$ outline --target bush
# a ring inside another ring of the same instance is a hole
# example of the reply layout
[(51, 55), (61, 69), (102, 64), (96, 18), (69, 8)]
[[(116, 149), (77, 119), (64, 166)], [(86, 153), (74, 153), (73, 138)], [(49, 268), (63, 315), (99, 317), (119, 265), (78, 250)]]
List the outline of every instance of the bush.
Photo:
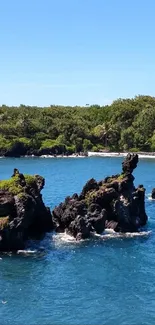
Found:
[(134, 152), (139, 152), (141, 150), (138, 148), (131, 148), (127, 151)]
[(41, 145), (40, 150), (40, 154), (43, 155), (49, 155), (58, 154), (58, 155), (62, 154), (66, 152), (66, 146), (63, 144), (56, 144), (58, 143), (54, 140), (49, 139), (45, 140), (44, 140)]
[(87, 151), (92, 149), (93, 145), (90, 140), (86, 139), (84, 139), (83, 143), (83, 147), (84, 151)]
[(28, 147), (32, 146), (31, 145), (32, 140), (28, 138), (24, 137), (20, 138), (16, 138), (15, 141), (16, 142), (24, 143), (22, 144)]
[(19, 183), (19, 179), (18, 174), (17, 176), (13, 177), (8, 180), (1, 180), (0, 183), (0, 190), (5, 190), (10, 192), (14, 195), (16, 195), (23, 191), (23, 189), (21, 185)]
[(40, 149), (44, 149), (51, 148), (56, 145), (56, 141), (55, 140), (47, 139), (41, 142), (41, 146)]
[(93, 146), (91, 150), (93, 152), (98, 152), (106, 150), (106, 151), (109, 150), (109, 147), (105, 147), (102, 145), (98, 144), (94, 146)]
[(11, 140), (9, 140), (2, 136), (0, 136), (0, 150), (3, 150), (5, 152), (11, 148), (13, 144), (13, 141)]
[(75, 145), (71, 145), (73, 146), (66, 146), (66, 150), (67, 154), (72, 155), (74, 152), (75, 154)]

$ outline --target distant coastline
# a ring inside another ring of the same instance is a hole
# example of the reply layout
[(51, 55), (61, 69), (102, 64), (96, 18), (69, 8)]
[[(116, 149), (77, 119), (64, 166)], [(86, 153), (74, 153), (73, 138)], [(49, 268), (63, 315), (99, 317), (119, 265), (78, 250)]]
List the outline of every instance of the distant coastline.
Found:
[(48, 156), (63, 157), (77, 156), (76, 153), (81, 153), (82, 156), (89, 152), (92, 152), (86, 156), (117, 157), (118, 151), (120, 156), (124, 157), (127, 151), (138, 152), (141, 158), (147, 157), (154, 158), (155, 146), (155, 97), (140, 95), (130, 99), (117, 99), (110, 105), (103, 106), (95, 105), (91, 105), (88, 107), (52, 105), (48, 107), (41, 107), (21, 105), (18, 107), (4, 105), (0, 106), (0, 156), (10, 157), (31, 156)]
[[(27, 155), (16, 157), (11, 156), (13, 157), (0, 156), (0, 158), (78, 158), (95, 157), (110, 158), (114, 157), (117, 158), (122, 157), (126, 157), (128, 153), (129, 152), (93, 152), (89, 151), (86, 153), (76, 153), (69, 155), (61, 154), (63, 155), (39, 155), (41, 156), (35, 155)], [(138, 154), (139, 158), (144, 158), (155, 159), (155, 152), (133, 152)]]
[[(129, 152), (88, 152), (88, 156), (90, 157), (94, 156), (95, 158), (95, 156), (104, 157), (126, 157), (128, 153)], [(155, 157), (155, 152), (133, 152), (138, 154), (139, 158), (150, 158), (154, 159)]]

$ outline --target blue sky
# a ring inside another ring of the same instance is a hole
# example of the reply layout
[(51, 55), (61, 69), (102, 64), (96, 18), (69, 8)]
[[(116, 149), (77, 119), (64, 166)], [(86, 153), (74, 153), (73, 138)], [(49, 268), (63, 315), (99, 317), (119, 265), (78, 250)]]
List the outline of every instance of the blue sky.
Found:
[(48, 0), (0, 0), (0, 104), (15, 105), (22, 104), (44, 106), (55, 104), (74, 105), (96, 104), (105, 105), (120, 97), (133, 97), (139, 94), (155, 95), (155, 0), (149, 0)]

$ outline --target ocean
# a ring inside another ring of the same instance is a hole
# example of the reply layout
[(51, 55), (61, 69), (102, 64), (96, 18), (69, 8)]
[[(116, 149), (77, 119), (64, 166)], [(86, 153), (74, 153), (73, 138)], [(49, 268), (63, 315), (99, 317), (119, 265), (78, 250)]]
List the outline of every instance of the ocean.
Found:
[[(0, 324), (14, 325), (37, 325), (41, 324), (46, 325), (109, 325), (113, 324), (120, 325), (148, 325), (155, 324), (155, 201), (150, 199), (150, 193), (155, 184), (155, 159), (140, 159), (137, 168), (134, 172), (135, 180), (135, 185), (143, 184), (146, 189), (146, 210), (149, 218), (148, 223), (143, 232), (123, 236), (112, 232), (108, 232), (91, 240), (77, 242), (65, 234), (48, 233), (41, 242), (35, 241), (29, 243), (26, 251), (19, 251), (17, 255), (5, 254), (0, 254)], [(14, 168), (18, 168), (20, 172), (27, 174), (39, 174), (45, 177), (45, 187), (42, 191), (44, 202), (52, 209), (68, 195), (79, 193), (87, 180), (93, 177), (99, 180), (107, 176), (121, 172), (122, 157), (81, 157), (75, 158), (0, 158), (0, 179), (6, 179), (11, 176)]]

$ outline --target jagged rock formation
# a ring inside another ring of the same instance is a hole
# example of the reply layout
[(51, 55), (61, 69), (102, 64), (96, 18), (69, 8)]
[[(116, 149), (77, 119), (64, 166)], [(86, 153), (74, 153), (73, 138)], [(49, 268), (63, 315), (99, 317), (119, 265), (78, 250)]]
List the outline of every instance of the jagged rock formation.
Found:
[(8, 180), (0, 180), (0, 251), (6, 251), (24, 249), (26, 241), (33, 238), (39, 238), (47, 232), (54, 230), (61, 232), (66, 231), (77, 239), (88, 238), (95, 232), (101, 234), (105, 228), (110, 228), (116, 231), (125, 232), (132, 232), (137, 231), (140, 227), (145, 225), (147, 221), (147, 216), (145, 212), (145, 190), (142, 184), (136, 188), (134, 186), (134, 178), (132, 174), (138, 163), (138, 155), (132, 154), (128, 154), (125, 160), (122, 164), (122, 173), (108, 177), (98, 182), (91, 178), (84, 186), (80, 195), (76, 194), (66, 197), (65, 201), (55, 208), (51, 214), (50, 210), (43, 203), (41, 192), (44, 186), (45, 182), (44, 178), (38, 175), (32, 176), (22, 174), (15, 168), (12, 177)]
[(78, 239), (90, 237), (93, 232), (102, 233), (105, 228), (111, 228), (116, 231), (125, 232), (136, 232), (140, 227), (145, 225), (147, 221), (147, 216), (145, 210), (145, 190), (142, 184), (136, 188), (134, 186), (134, 177), (132, 174), (133, 170), (137, 167), (138, 159), (138, 154), (128, 154), (122, 165), (122, 174), (112, 175), (111, 177), (107, 177), (99, 182), (93, 179), (89, 180), (84, 186), (80, 195), (75, 194), (71, 197), (68, 196), (63, 203), (62, 203), (53, 210), (52, 215), (54, 227), (57, 231), (66, 231)]
[(10, 180), (4, 180), (0, 181), (0, 251), (6, 251), (22, 249), (25, 247), (25, 243), (27, 239), (32, 238), (40, 238), (44, 233), (53, 229), (53, 224), (50, 210), (44, 204), (42, 200), (41, 190), (43, 189), (45, 181), (44, 178), (38, 175), (33, 176), (25, 175), (21, 174), (17, 169), (14, 169), (14, 172)]

